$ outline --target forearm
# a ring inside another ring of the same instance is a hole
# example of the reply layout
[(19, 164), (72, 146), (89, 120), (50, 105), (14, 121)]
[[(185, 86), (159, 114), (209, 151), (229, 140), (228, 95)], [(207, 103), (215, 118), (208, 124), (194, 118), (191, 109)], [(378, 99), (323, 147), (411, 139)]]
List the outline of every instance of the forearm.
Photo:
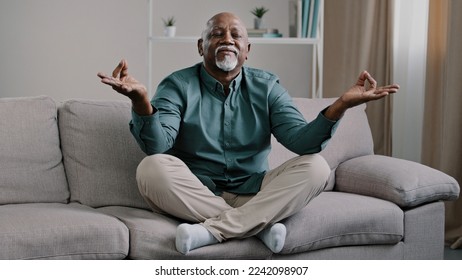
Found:
[(336, 121), (340, 119), (349, 107), (347, 105), (342, 99), (340, 96), (330, 107), (329, 105), (328, 109), (324, 112), (324, 116), (328, 119), (334, 121)]
[(150, 102), (146, 95), (137, 99), (138, 98), (131, 98), (133, 111), (139, 115), (140, 116), (146, 116), (153, 115), (156, 111)]

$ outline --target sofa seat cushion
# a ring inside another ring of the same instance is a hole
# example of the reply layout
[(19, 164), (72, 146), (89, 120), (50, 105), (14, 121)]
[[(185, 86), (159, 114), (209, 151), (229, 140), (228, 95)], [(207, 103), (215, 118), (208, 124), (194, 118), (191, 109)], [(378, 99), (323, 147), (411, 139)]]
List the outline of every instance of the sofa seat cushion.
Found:
[[(404, 214), (401, 209), (394, 204), (383, 200), (352, 194), (333, 192), (324, 192), (314, 199), (302, 211), (283, 221), (287, 228), (286, 244), (280, 254), (292, 254), (333, 247), (356, 245), (378, 245), (395, 244), (401, 241), (403, 237)], [(129, 258), (138, 259), (178, 259), (182, 258), (195, 259), (267, 259), (273, 254), (259, 240), (254, 237), (243, 240), (232, 240), (219, 244), (200, 248), (193, 250), (185, 256), (177, 252), (175, 248), (175, 240), (176, 228), (181, 222), (173, 218), (145, 210), (124, 207), (112, 206), (97, 209), (101, 212), (115, 216), (125, 223), (130, 231), (130, 253)]]
[(324, 192), (314, 199), (301, 211), (283, 221), (287, 228), (286, 242), (281, 254), (291, 254), (333, 247), (356, 245), (372, 245), (395, 244), (402, 240), (404, 233), (404, 212), (396, 205), (387, 201), (359, 195), (337, 192)]
[(146, 210), (116, 206), (111, 206), (96, 209), (104, 213), (113, 215), (126, 224), (130, 232), (130, 252), (128, 258), (135, 259), (235, 259), (268, 259), (272, 253), (260, 240), (254, 237), (243, 240), (231, 240), (218, 244), (199, 248), (191, 251), (186, 256), (176, 251), (175, 243), (176, 228), (182, 221)]
[(81, 100), (70, 100), (59, 106), (59, 127), (62, 144), (63, 157), (71, 195), (71, 201), (94, 207), (116, 205), (150, 209), (139, 192), (136, 181), (136, 168), (145, 155), (137, 144), (129, 129), (129, 122), (131, 118), (131, 103), (127, 101), (103, 101)]
[(100, 213), (89, 207), (75, 203), (68, 204), (50, 203), (41, 203), (37, 204), (17, 204), (0, 206), (0, 259), (122, 259), (126, 257), (129, 249), (128, 236), (128, 230), (125, 225), (113, 217)]
[(69, 200), (69, 191), (62, 162), (57, 120), (57, 110), (55, 102), (49, 97), (41, 96), (39, 97), (7, 98), (0, 98), (0, 204), (20, 203), (55, 202), (64, 203)]

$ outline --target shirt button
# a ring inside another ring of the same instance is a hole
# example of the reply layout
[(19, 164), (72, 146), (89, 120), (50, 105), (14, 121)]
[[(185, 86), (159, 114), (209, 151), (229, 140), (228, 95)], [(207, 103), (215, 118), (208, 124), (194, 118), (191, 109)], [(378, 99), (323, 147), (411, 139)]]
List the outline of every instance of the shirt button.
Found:
[(230, 123), (227, 121), (225, 122), (225, 126), (229, 126)]

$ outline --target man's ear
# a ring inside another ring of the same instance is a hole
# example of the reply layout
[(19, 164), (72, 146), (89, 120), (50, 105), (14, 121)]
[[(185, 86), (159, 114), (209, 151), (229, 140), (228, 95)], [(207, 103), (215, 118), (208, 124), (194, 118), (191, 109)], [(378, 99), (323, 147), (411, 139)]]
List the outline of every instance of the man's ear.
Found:
[[(250, 52), (251, 48), (251, 44), (249, 43), (248, 42), (247, 49), (247, 54)], [(246, 57), (246, 61), (248, 59), (247, 55)]]
[(197, 46), (199, 55), (202, 56), (203, 56), (203, 40), (201, 37), (199, 40), (198, 38)]

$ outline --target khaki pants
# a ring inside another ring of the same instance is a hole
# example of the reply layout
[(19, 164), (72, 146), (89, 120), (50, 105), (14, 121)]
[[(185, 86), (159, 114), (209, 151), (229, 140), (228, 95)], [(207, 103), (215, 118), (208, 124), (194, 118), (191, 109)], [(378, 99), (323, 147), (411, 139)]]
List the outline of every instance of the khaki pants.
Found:
[(166, 213), (191, 222), (202, 223), (220, 242), (230, 238), (245, 238), (256, 234), (266, 227), (294, 214), (307, 205), (309, 201), (323, 191), (330, 173), (330, 168), (324, 159), (319, 155), (315, 154), (296, 157), (267, 173), (263, 180), (260, 192), (254, 195), (237, 195), (225, 192), (220, 196), (216, 196), (205, 186), (201, 182), (180, 159), (169, 155), (157, 154), (145, 158), (139, 165), (137, 171), (137, 181), (141, 194), (155, 212)]

